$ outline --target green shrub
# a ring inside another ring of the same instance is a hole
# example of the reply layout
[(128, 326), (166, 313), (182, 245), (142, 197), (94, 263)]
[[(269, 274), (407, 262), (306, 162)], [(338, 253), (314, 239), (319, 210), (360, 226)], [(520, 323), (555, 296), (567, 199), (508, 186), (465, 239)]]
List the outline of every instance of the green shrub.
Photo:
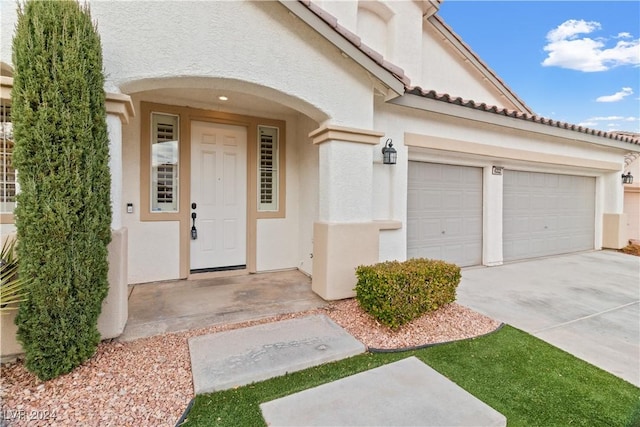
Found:
[(25, 365), (43, 381), (69, 372), (94, 354), (100, 339), (97, 324), (102, 302), (108, 291), (107, 245), (111, 239), (110, 224), (111, 220), (109, 154), (100, 40), (86, 6), (82, 7), (75, 1), (28, 1), (20, 5), (13, 43), (14, 76), (12, 94), (12, 118), (15, 144), (14, 159), (21, 191), (17, 197), (15, 220), (18, 237), (19, 277), (28, 277), (27, 298), (21, 303), (17, 317), (18, 337), (26, 353)]
[(355, 290), (357, 300), (362, 308), (383, 324), (395, 329), (428, 312), (436, 310), (444, 305), (455, 301), (456, 295), (456, 290), (461, 278), (459, 266), (441, 261), (418, 258), (403, 262), (391, 261), (368, 266), (359, 266), (356, 271), (358, 279)]

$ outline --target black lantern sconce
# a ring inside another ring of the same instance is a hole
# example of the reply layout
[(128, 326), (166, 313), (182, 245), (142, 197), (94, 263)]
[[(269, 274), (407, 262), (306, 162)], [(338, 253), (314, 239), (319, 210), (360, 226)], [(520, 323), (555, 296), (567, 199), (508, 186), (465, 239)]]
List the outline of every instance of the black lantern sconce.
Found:
[(633, 182), (633, 177), (631, 174), (631, 172), (626, 173), (628, 174), (622, 174), (622, 183), (625, 184), (632, 184)]
[(393, 148), (392, 139), (389, 138), (385, 143), (385, 145), (382, 149), (383, 159), (383, 164), (396, 164), (397, 158), (397, 152), (395, 148)]

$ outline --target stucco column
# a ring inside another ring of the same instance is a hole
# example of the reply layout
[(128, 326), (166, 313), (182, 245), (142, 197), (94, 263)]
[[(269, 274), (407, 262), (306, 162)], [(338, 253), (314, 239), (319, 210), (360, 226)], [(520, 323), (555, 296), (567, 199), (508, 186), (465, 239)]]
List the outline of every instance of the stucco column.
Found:
[(373, 168), (373, 146), (378, 144), (383, 134), (375, 131), (325, 125), (309, 134), (314, 144), (319, 144), (319, 221), (314, 223), (313, 264), (312, 289), (322, 297), (329, 300), (353, 297), (356, 282), (355, 269), (358, 265), (377, 263), (379, 255), (379, 227), (372, 220)]
[(620, 213), (623, 211), (624, 197), (624, 186), (622, 183), (622, 178), (623, 170), (621, 169), (620, 171), (612, 172), (603, 175), (602, 180), (604, 190), (603, 211), (606, 213)]
[(108, 93), (106, 97), (107, 123), (110, 156), (109, 165), (111, 177), (112, 231), (112, 240), (108, 247), (108, 254), (109, 270), (108, 274), (109, 288), (107, 296), (102, 304), (102, 309), (98, 321), (98, 329), (103, 339), (118, 337), (123, 332), (128, 316), (128, 285), (127, 281), (128, 263), (128, 236), (127, 229), (122, 226), (122, 189), (123, 185), (122, 160), (122, 125), (129, 122), (129, 118), (134, 115), (133, 105), (129, 96), (125, 95)]
[(358, 222), (371, 221), (372, 215), (373, 169), (373, 146), (379, 143), (383, 133), (372, 131), (334, 126), (323, 126), (309, 134), (314, 144), (319, 145), (319, 220), (326, 222)]
[(623, 212), (624, 202), (624, 187), (622, 183), (622, 170), (605, 174), (600, 178), (603, 197), (602, 212), (602, 234), (600, 243), (597, 238), (601, 236), (596, 235), (595, 248), (601, 247), (615, 249), (619, 249), (627, 245), (629, 238), (627, 231), (627, 220), (626, 216)]
[(502, 171), (498, 174), (498, 172), (493, 170), (493, 166), (483, 167), (483, 265), (490, 266), (502, 265), (503, 261), (503, 178)]
[(111, 193), (112, 217), (111, 228), (116, 231), (122, 227), (122, 135), (122, 124), (120, 118), (114, 114), (107, 114), (107, 124), (109, 140), (109, 152), (110, 156), (109, 163), (109, 167), (111, 174)]
[(122, 228), (122, 187), (123, 183), (122, 179), (123, 175), (122, 158), (122, 125), (128, 123), (130, 118), (134, 116), (133, 104), (130, 97), (126, 95), (114, 93), (107, 93), (105, 105), (107, 112), (107, 128), (109, 140), (109, 155), (110, 153), (109, 165), (111, 176), (111, 188), (112, 220), (111, 227), (113, 231)]

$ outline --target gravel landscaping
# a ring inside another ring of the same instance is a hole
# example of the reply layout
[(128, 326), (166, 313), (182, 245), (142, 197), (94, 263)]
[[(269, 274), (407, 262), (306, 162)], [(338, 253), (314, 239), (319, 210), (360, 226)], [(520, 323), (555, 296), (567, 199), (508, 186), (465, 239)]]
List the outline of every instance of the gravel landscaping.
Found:
[(454, 303), (422, 317), (394, 332), (379, 324), (360, 309), (356, 301), (352, 299), (333, 303), (326, 307), (304, 312), (277, 316), (250, 322), (215, 326), (194, 330), (151, 337), (129, 342), (106, 341), (100, 344), (93, 358), (71, 373), (46, 382), (41, 382), (26, 370), (21, 361), (2, 365), (0, 372), (0, 397), (2, 401), (2, 421), (11, 426), (79, 425), (88, 426), (173, 426), (193, 396), (190, 362), (187, 339), (196, 336), (313, 314), (326, 314), (368, 347), (383, 349), (401, 348), (473, 337), (494, 331), (501, 323)]

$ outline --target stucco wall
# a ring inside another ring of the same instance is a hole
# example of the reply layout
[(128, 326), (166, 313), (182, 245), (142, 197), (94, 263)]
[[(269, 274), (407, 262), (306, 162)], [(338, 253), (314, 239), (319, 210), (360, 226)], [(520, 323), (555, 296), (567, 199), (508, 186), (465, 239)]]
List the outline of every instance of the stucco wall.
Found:
[[(251, 82), (273, 89), (270, 96), (283, 96), (282, 102), (295, 102), (284, 98), (290, 95), (307, 104), (324, 113), (334, 121), (355, 126), (367, 126), (371, 123), (372, 109), (361, 102), (371, 98), (371, 82), (366, 79), (364, 71), (350, 59), (342, 56), (338, 50), (297, 18), (288, 13), (285, 7), (276, 2), (208, 2), (166, 1), (158, 8), (144, 2), (91, 2), (92, 17), (97, 20), (102, 39), (105, 67), (109, 84), (126, 92), (146, 89), (144, 80), (182, 76), (212, 76)], [(314, 112), (302, 111), (307, 115)]]
[(411, 81), (411, 86), (419, 86), (426, 89), (474, 100), (492, 105), (511, 107), (506, 105), (497, 88), (485, 81), (479, 71), (473, 66), (449, 43), (443, 41), (442, 35), (427, 22), (423, 22), (423, 13), (420, 2), (401, 1), (338, 2), (329, 0), (317, 2), (319, 6), (336, 17), (341, 25), (358, 34), (364, 43), (383, 55), (385, 59), (402, 68)]
[(425, 23), (422, 39), (422, 71), (421, 75), (412, 80), (412, 84), (428, 90), (434, 90), (439, 93), (447, 93), (453, 96), (458, 96), (463, 98), (498, 106), (508, 107), (500, 97), (498, 91), (482, 81), (482, 76), (473, 66), (464, 61), (464, 57), (449, 44), (445, 44), (441, 39), (441, 35), (432, 28), (429, 23)]
[(312, 258), (313, 248), (313, 224), (318, 218), (319, 200), (318, 196), (319, 186), (319, 153), (317, 145), (313, 145), (307, 135), (318, 127), (317, 123), (306, 117), (300, 117), (296, 138), (298, 153), (299, 185), (300, 190), (299, 197), (300, 204), (299, 209), (299, 263), (298, 268), (311, 276), (313, 262)]
[[(602, 244), (602, 214), (621, 211), (622, 189), (619, 176), (620, 172), (614, 169), (621, 161), (622, 157), (620, 149), (599, 148), (592, 145), (536, 133), (517, 131), (475, 121), (463, 120), (440, 114), (421, 112), (388, 104), (377, 103), (375, 127), (386, 132), (385, 138), (392, 138), (398, 153), (398, 163), (390, 169), (375, 165), (374, 180), (382, 191), (374, 192), (374, 217), (379, 219), (386, 216), (406, 222), (408, 160), (415, 160), (489, 168), (494, 165), (516, 170), (579, 175), (596, 177), (596, 233), (593, 247), (600, 248)], [(568, 158), (588, 162), (601, 162), (611, 165), (612, 169), (606, 170), (595, 168), (529, 161), (525, 158), (520, 160), (499, 158), (500, 149), (513, 148), (547, 155), (548, 160), (558, 159), (559, 164)], [(380, 259), (406, 259), (406, 230), (384, 231), (381, 234)], [(438, 142), (446, 148), (450, 146), (452, 150), (411, 147), (409, 151), (404, 144), (404, 138), (409, 133), (424, 135), (430, 140)], [(465, 142), (487, 145), (495, 149), (496, 157), (454, 152), (453, 148)], [(484, 218), (491, 230), (501, 226), (502, 216)], [(380, 150), (381, 146), (376, 146), (374, 156)], [(493, 200), (484, 200), (488, 204), (492, 204)], [(502, 196), (496, 192), (492, 197)]]
[[(122, 223), (128, 230), (128, 283), (140, 283), (179, 278), (179, 222), (140, 222), (140, 114), (130, 120), (129, 124), (123, 126), (123, 134), (122, 159), (123, 171), (122, 205), (113, 207), (114, 211), (120, 210)], [(140, 100), (136, 96), (133, 99), (135, 111), (140, 111)], [(132, 203), (134, 208), (133, 213), (126, 213), (126, 203)]]
[(259, 219), (257, 225), (257, 254), (256, 267), (258, 271), (265, 271), (292, 268), (296, 268), (298, 263), (298, 231), (300, 179), (297, 133), (297, 120), (294, 116), (287, 119), (286, 172), (286, 217), (281, 219)]

